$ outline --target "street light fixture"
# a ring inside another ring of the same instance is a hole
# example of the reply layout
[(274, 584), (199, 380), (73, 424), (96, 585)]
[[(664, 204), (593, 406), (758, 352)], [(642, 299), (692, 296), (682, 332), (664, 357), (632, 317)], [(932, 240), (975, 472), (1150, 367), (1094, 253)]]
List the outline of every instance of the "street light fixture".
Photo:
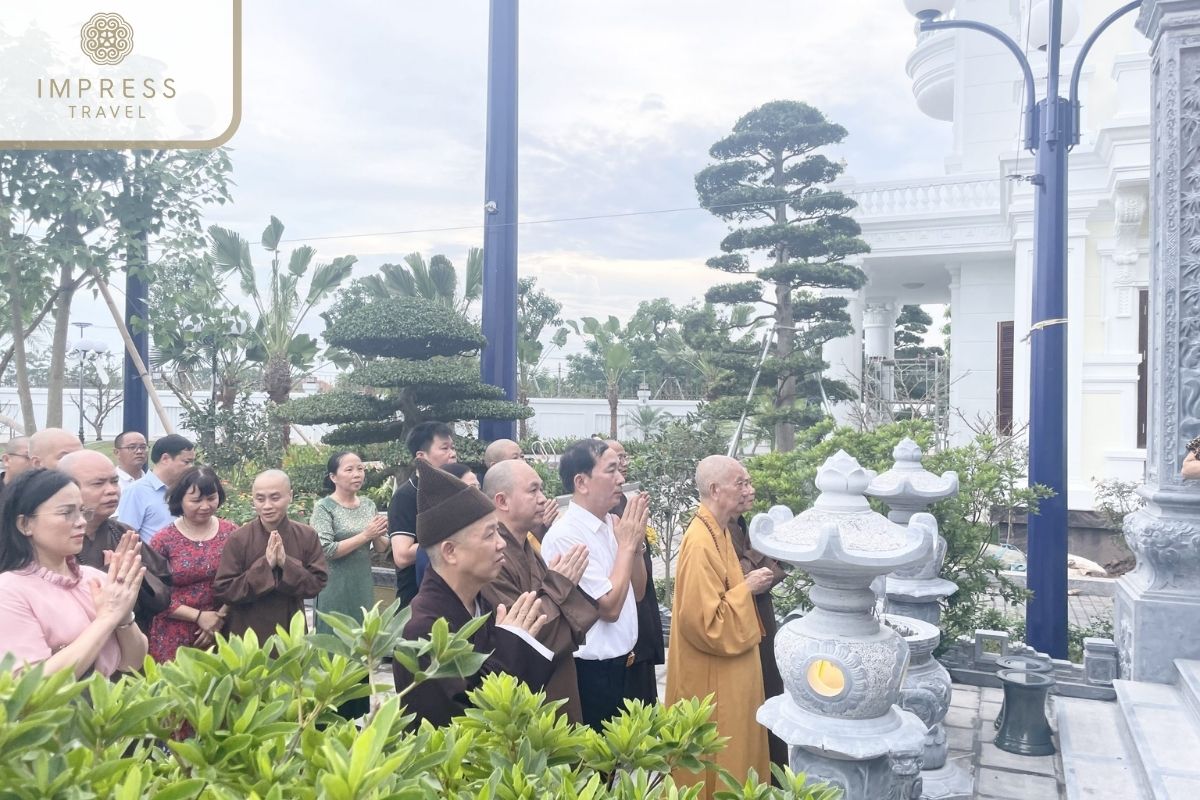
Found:
[(1035, 174), (1029, 180), (1033, 184), (1035, 225), (1030, 368), (1029, 482), (1044, 485), (1055, 494), (1039, 502), (1039, 512), (1028, 516), (1028, 587), (1034, 593), (1026, 608), (1027, 644), (1056, 658), (1067, 658), (1067, 544), (1066, 289), (1066, 203), (1068, 150), (1080, 141), (1078, 87), (1082, 63), (1099, 35), (1117, 19), (1141, 6), (1141, 0), (1125, 3), (1101, 22), (1080, 48), (1069, 85), (1069, 100), (1059, 96), (1060, 51), (1064, 37), (1063, 0), (1044, 0), (1031, 10), (1046, 19), (1047, 78), (1045, 99), (1036, 102), (1032, 68), (1022, 48), (1002, 30), (983, 23), (959, 19), (938, 19), (953, 7), (952, 0), (905, 0), (906, 8), (920, 19), (920, 32), (954, 29), (974, 30), (992, 37), (1012, 52), (1022, 69), (1027, 103), (1024, 146), (1036, 154)]
[[(79, 329), (80, 337), (74, 344), (71, 349), (79, 357), (79, 422), (78, 433), (81, 443), (85, 442), (84, 417), (84, 378), (85, 366), (89, 357), (94, 358), (102, 353), (108, 352), (108, 346), (102, 342), (83, 338), (84, 330), (93, 324), (86, 322), (75, 322), (71, 324)], [(96, 367), (100, 381), (107, 384), (107, 375), (97, 362)]]

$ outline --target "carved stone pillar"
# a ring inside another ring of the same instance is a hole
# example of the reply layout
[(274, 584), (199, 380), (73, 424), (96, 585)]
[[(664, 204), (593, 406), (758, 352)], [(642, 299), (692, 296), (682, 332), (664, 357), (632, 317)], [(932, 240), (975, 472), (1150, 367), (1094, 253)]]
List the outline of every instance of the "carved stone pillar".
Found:
[(1150, 324), (1148, 438), (1145, 485), (1146, 508), (1126, 518), (1125, 537), (1137, 557), (1137, 569), (1120, 580), (1117, 591), (1115, 628), (1123, 678), (1163, 682), (1175, 680), (1175, 658), (1200, 658), (1200, 482), (1183, 482), (1179, 474), (1187, 442), (1200, 433), (1200, 244), (1200, 105), (1200, 0), (1145, 0), (1136, 26), (1151, 40), (1153, 87), (1152, 136)]

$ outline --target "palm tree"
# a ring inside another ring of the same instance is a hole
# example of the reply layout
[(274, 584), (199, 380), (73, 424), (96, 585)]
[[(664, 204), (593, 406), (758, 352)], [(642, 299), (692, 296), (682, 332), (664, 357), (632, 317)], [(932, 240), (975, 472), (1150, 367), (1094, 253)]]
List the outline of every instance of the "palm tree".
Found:
[(665, 333), (658, 348), (658, 353), (667, 364), (685, 374), (689, 374), (699, 378), (703, 387), (703, 396), (710, 400), (712, 393), (727, 371), (715, 364), (710, 356), (698, 351), (686, 342), (678, 330), (672, 329)]
[(634, 365), (631, 350), (619, 339), (622, 335), (622, 327), (620, 321), (614, 316), (610, 315), (607, 321), (603, 323), (592, 317), (585, 317), (581, 319), (582, 325), (574, 320), (567, 322), (575, 332), (590, 339), (602, 363), (606, 386), (606, 395), (610, 410), (610, 436), (614, 439), (618, 437), (618, 406), (620, 397), (619, 390), (621, 378)]
[(380, 274), (369, 276), (362, 281), (369, 291), (376, 296), (420, 297), (438, 303), (465, 315), (473, 303), (481, 297), (483, 277), (483, 258), (481, 248), (473, 247), (468, 250), (462, 295), (458, 295), (459, 283), (457, 270), (447, 257), (441, 254), (433, 255), (427, 263), (418, 251), (405, 256), (403, 264), (385, 264), (380, 267)]
[(627, 415), (627, 422), (641, 437), (642, 441), (647, 441), (662, 430), (667, 424), (672, 416), (663, 409), (646, 405), (638, 407), (636, 411)]
[[(233, 231), (215, 225), (209, 228), (212, 257), (219, 275), (237, 272), (242, 292), (253, 302), (257, 316), (250, 334), (247, 357), (263, 364), (262, 385), (271, 402), (279, 404), (287, 401), (297, 380), (312, 370), (319, 352), (317, 341), (311, 335), (298, 333), (300, 326), (314, 307), (330, 295), (350, 276), (356, 256), (341, 256), (328, 263), (314, 264), (315, 248), (306, 245), (293, 249), (285, 269), (281, 264), (279, 245), (284, 229), (283, 223), (273, 216), (261, 237), (261, 244), (271, 255), (269, 282), (265, 288), (260, 288), (250, 254), (249, 242)], [(299, 283), (312, 271), (307, 292), (301, 297)], [(285, 443), (289, 431), (284, 427)]]

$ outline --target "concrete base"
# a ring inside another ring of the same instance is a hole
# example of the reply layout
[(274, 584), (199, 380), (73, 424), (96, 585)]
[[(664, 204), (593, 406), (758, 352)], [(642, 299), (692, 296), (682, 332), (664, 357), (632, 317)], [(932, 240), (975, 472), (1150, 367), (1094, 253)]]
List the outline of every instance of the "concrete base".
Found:
[(921, 774), (922, 782), (922, 789), (921, 796), (922, 800), (969, 800), (973, 795), (973, 781), (969, 772), (957, 763), (951, 762), (937, 770), (922, 770)]
[(883, 716), (869, 719), (849, 719), (815, 714), (800, 708), (786, 694), (768, 699), (757, 713), (757, 720), (789, 745), (789, 762), (793, 771), (806, 773), (812, 780), (826, 782), (840, 789), (847, 800), (862, 798), (915, 798), (920, 796), (921, 775), (920, 766), (926, 731), (925, 725), (917, 716), (894, 705)]
[(1122, 577), (1118, 582), (1115, 599), (1114, 637), (1120, 652), (1121, 679), (1171, 684), (1176, 678), (1175, 659), (1200, 659), (1200, 596), (1145, 588), (1139, 581), (1139, 573), (1134, 572)]

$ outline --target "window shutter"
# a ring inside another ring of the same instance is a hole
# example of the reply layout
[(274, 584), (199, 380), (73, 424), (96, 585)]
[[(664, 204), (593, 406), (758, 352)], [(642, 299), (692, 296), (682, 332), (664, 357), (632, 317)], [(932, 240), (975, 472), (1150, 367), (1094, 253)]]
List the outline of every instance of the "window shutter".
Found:
[(1002, 435), (1011, 435), (1013, 424), (1013, 372), (1014, 330), (1012, 321), (997, 322), (996, 392), (996, 420), (997, 432)]

